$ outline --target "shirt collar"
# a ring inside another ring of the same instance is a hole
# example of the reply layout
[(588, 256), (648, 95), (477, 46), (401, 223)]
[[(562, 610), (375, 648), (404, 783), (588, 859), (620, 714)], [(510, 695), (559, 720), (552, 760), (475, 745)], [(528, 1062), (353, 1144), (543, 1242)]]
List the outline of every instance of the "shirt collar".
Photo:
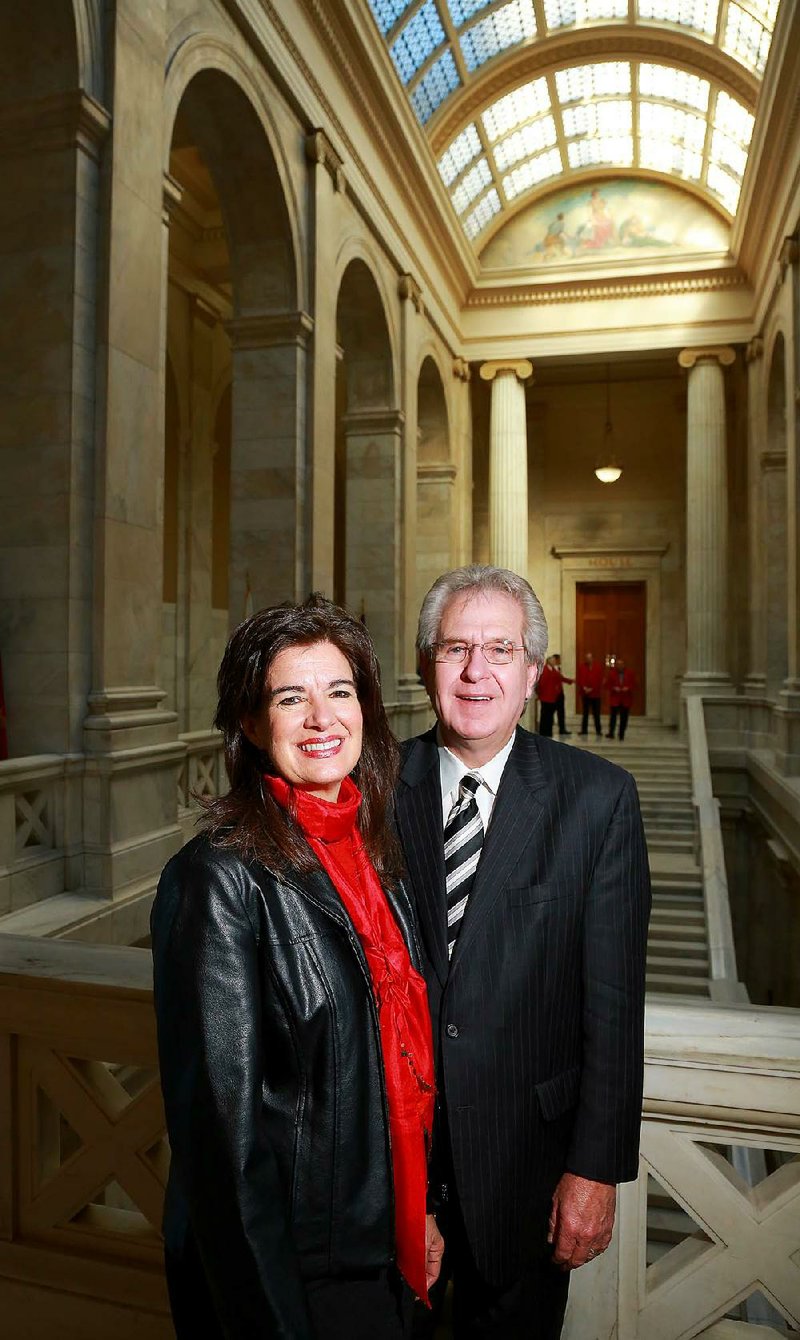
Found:
[(441, 744), (440, 733), (437, 728), (437, 736), (442, 794), (446, 796), (457, 789), (463, 776), (468, 772), (478, 775), (492, 795), (496, 795), (506, 763), (513, 747), (515, 736), (514, 732), (504, 747), (481, 767), (470, 767), (447, 748)]

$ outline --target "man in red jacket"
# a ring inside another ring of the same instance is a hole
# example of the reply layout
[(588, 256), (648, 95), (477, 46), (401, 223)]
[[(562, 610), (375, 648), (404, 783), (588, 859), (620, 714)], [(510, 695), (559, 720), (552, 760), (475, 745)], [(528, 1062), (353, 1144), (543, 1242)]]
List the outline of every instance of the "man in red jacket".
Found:
[(559, 653), (552, 653), (550, 661), (554, 669), (559, 675), (561, 683), (561, 690), (556, 701), (556, 716), (560, 736), (569, 736), (572, 732), (566, 727), (565, 716), (565, 703), (564, 684), (573, 685), (575, 680), (565, 676), (561, 670), (561, 658)]
[(617, 718), (619, 720), (619, 738), (621, 742), (624, 738), (632, 700), (636, 685), (636, 679), (633, 671), (627, 668), (623, 659), (618, 657), (607, 675), (606, 686), (609, 692), (610, 712), (609, 730), (606, 738), (614, 739)]
[(540, 711), (538, 731), (540, 735), (552, 737), (553, 731), (553, 723), (559, 696), (562, 692), (562, 676), (553, 663), (553, 656), (547, 658), (536, 685), (535, 691), (540, 703)]
[(595, 661), (591, 651), (585, 653), (583, 662), (578, 670), (577, 681), (582, 697), (582, 724), (580, 734), (584, 736), (588, 735), (588, 723), (590, 711), (593, 718), (596, 734), (599, 739), (602, 735), (600, 711), (603, 683), (603, 665)]

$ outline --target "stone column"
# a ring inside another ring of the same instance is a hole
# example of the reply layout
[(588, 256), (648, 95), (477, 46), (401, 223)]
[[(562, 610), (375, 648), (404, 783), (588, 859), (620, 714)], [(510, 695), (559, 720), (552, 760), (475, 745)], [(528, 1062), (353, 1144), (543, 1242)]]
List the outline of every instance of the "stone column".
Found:
[(344, 417), (347, 465), (346, 500), (347, 513), (345, 590), (347, 606), (365, 622), (373, 640), (381, 667), (383, 696), (388, 708), (396, 702), (400, 617), (402, 444), (404, 417), (401, 410), (376, 408), (349, 411)]
[(785, 241), (780, 260), (783, 283), (790, 285), (790, 304), (793, 338), (786, 349), (793, 349), (793, 366), (787, 371), (795, 392), (788, 397), (786, 431), (786, 530), (787, 580), (786, 587), (787, 609), (787, 677), (778, 696), (778, 705), (775, 710), (776, 730), (776, 763), (785, 775), (800, 776), (800, 465), (800, 237), (796, 234)]
[(749, 697), (763, 699), (766, 687), (765, 650), (765, 613), (763, 593), (762, 512), (761, 460), (766, 431), (763, 408), (765, 392), (764, 379), (763, 339), (759, 336), (751, 341), (746, 350), (748, 393), (748, 560), (749, 569), (748, 590), (749, 621), (748, 671), (744, 684), (744, 691)]
[(175, 712), (163, 710), (164, 691), (159, 686), (162, 625), (162, 510), (164, 453), (164, 401), (168, 215), (162, 166), (164, 145), (163, 92), (166, 11), (162, 4), (143, 6), (134, 0), (117, 0), (109, 33), (109, 61), (114, 70), (114, 98), (105, 183), (108, 201), (100, 216), (103, 229), (98, 303), (96, 441), (93, 553), (94, 604), (91, 690), (84, 727), (84, 890), (118, 899), (135, 899), (152, 891), (158, 872), (182, 840), (177, 818), (177, 778), (184, 751), (177, 737)]
[(731, 683), (727, 665), (728, 608), (727, 603), (728, 525), (724, 367), (733, 364), (736, 353), (729, 347), (686, 349), (679, 356), (679, 364), (688, 370), (687, 487), (687, 656), (683, 693), (709, 693), (730, 691)]
[(483, 379), (493, 382), (490, 429), (490, 555), (492, 563), (527, 576), (528, 558), (527, 432), (524, 382), (533, 374), (530, 361), (523, 360), (491, 361), (481, 365), (480, 374)]
[(307, 346), (314, 324), (306, 312), (266, 313), (234, 318), (225, 325), (232, 344), (233, 363), (229, 617), (232, 628), (245, 616), (248, 582), (254, 611), (279, 601), (302, 599), (308, 592), (308, 568), (306, 552), (307, 484), (306, 425)]
[[(424, 324), (424, 304), (420, 285), (409, 272), (399, 275), (397, 291), (400, 303), (401, 352), (400, 397), (403, 414), (401, 481), (401, 527), (399, 589), (399, 610), (397, 684), (398, 711), (392, 720), (393, 729), (401, 737), (415, 735), (426, 723), (427, 697), (416, 673), (416, 634), (419, 606), (417, 597), (416, 578), (419, 531), (417, 481), (418, 475), (418, 449), (419, 351)], [(389, 667), (382, 666), (384, 678)]]

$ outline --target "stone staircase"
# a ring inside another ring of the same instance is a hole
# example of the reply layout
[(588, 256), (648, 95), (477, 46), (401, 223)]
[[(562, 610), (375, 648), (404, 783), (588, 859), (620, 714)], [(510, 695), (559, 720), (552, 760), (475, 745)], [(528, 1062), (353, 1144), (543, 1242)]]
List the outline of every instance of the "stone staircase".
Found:
[(648, 846), (653, 894), (653, 905), (648, 943), (647, 992), (709, 999), (709, 962), (701, 872), (696, 856), (695, 818), (688, 748), (675, 731), (651, 726), (640, 727), (634, 718), (623, 741), (572, 736), (570, 742), (596, 752), (632, 772), (637, 784)]

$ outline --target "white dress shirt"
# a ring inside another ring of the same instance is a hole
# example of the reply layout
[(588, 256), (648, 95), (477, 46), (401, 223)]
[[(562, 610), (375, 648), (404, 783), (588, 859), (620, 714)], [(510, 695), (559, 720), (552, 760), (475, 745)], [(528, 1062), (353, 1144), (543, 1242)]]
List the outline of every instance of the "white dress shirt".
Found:
[(503, 772), (514, 743), (513, 733), (506, 745), (487, 762), (479, 767), (470, 767), (442, 744), (438, 744), (440, 776), (443, 810), (443, 821), (445, 825), (458, 796), (461, 779), (468, 771), (481, 778), (481, 784), (476, 793), (476, 799), (486, 833)]

